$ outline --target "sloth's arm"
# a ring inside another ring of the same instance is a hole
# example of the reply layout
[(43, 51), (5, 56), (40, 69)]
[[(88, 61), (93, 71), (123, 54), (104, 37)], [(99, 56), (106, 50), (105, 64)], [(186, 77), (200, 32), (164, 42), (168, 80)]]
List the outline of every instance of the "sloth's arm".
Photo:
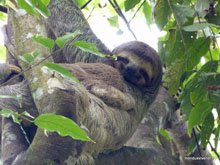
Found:
[(102, 84), (98, 84), (93, 86), (92, 85), (90, 92), (100, 98), (108, 105), (116, 108), (122, 110), (132, 110), (134, 108), (135, 102), (132, 96), (128, 93), (124, 93), (119, 90), (116, 88), (112, 86)]

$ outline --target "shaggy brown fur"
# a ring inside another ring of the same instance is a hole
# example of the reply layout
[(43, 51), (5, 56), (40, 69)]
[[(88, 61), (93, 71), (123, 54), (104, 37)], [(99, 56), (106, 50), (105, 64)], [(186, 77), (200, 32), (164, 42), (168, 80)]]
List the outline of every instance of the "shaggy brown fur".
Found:
[[(106, 58), (108, 65), (100, 63), (91, 63), (59, 64), (65, 67), (81, 81), (86, 88), (78, 87), (76, 83), (65, 79), (61, 79), (63, 85), (65, 90), (71, 90), (78, 94), (79, 106), (77, 103), (76, 108), (72, 110), (79, 114), (79, 122), (89, 130), (87, 133), (96, 142), (95, 144), (87, 142), (82, 149), (82, 153), (77, 163), (77, 165), (93, 164), (93, 157), (96, 157), (100, 153), (104, 153), (121, 148), (133, 134), (141, 121), (149, 106), (153, 101), (157, 93), (161, 79), (162, 71), (159, 58), (154, 50), (146, 44), (137, 41), (133, 41), (122, 45), (116, 48), (112, 53), (118, 57), (116, 61), (111, 58)], [(29, 90), (25, 81), (13, 86), (4, 86), (0, 88), (0, 94), (19, 94), (23, 95), (23, 99), (24, 107), (28, 108), (24, 110), (32, 109), (31, 115), (37, 116), (36, 110)], [(19, 112), (23, 111), (19, 107), (16, 101), (4, 99), (0, 99), (0, 107), (13, 109)], [(83, 106), (83, 111), (79, 110)]]

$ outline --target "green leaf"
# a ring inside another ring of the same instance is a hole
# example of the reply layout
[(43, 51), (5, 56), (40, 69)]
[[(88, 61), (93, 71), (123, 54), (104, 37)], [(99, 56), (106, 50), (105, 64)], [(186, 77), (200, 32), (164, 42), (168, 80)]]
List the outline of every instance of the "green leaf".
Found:
[(205, 101), (200, 103), (195, 105), (195, 106), (190, 113), (188, 123), (188, 133), (190, 137), (191, 135), (192, 128), (196, 125), (199, 125), (207, 115), (210, 111), (211, 113), (212, 107), (213, 109), (213, 104), (208, 101)]
[(0, 46), (0, 61), (5, 62), (6, 58), (6, 48), (4, 46)]
[(161, 145), (163, 145), (161, 143), (158, 135), (156, 135), (156, 142)]
[[(196, 141), (195, 138), (195, 136), (190, 143), (189, 147), (188, 148), (187, 155), (191, 155), (195, 150), (197, 147)], [(200, 134), (195, 135), (197, 136), (198, 143), (200, 143)]]
[(187, 65), (187, 69), (191, 70), (193, 68), (200, 62), (202, 56), (203, 56), (208, 52), (209, 48), (209, 46), (211, 42), (210, 38), (201, 37), (197, 39), (192, 43), (191, 42), (191, 47), (189, 48), (188, 53), (186, 57), (187, 63), (186, 61)]
[(0, 111), (0, 115), (4, 117), (8, 118), (12, 116), (14, 112), (12, 110), (8, 109), (3, 109)]
[(49, 10), (45, 4), (41, 2), (43, 1), (40, 0), (25, 0), (25, 2), (31, 6), (34, 10), (40, 13), (43, 17), (48, 18), (51, 14)]
[(65, 78), (72, 80), (80, 84), (81, 85), (83, 84), (73, 75), (65, 68), (57, 64), (53, 63), (47, 63), (45, 64), (43, 65), (47, 67), (49, 67), (47, 68), (58, 73)]
[(6, 13), (5, 15), (2, 11), (0, 14), (0, 20), (4, 22), (6, 22), (7, 18)]
[(165, 85), (169, 88), (169, 93), (172, 95), (176, 94), (178, 89), (180, 85), (180, 80), (182, 76), (182, 75), (185, 71), (185, 61), (179, 60), (174, 63), (172, 63), (174, 64), (168, 67), (170, 68), (167, 68), (164, 74), (163, 80), (165, 81)]
[(218, 67), (218, 61), (209, 61), (203, 65), (199, 71), (200, 72), (216, 72)]
[(47, 6), (49, 5), (50, 1), (51, 0), (41, 0), (44, 5)]
[(205, 18), (209, 23), (214, 23), (212, 24), (219, 25), (220, 27), (220, 3), (218, 0), (218, 4), (214, 7), (214, 11), (208, 13)]
[(160, 56), (162, 59), (163, 63), (167, 64), (173, 62), (171, 61), (175, 61), (176, 60), (172, 58), (172, 54), (173, 48), (175, 44), (176, 40), (176, 31), (174, 30), (170, 30), (169, 32), (169, 36), (168, 40), (164, 41), (159, 41), (158, 44), (158, 52)]
[(188, 71), (184, 72), (182, 76), (181, 77), (181, 81), (180, 82), (182, 86), (183, 84), (183, 83), (189, 79), (194, 75), (195, 75), (195, 71), (193, 70)]
[(199, 104), (201, 102), (206, 99), (207, 99), (208, 95), (207, 88), (206, 90), (206, 85), (203, 83), (199, 83), (201, 84), (198, 84), (195, 88), (191, 90), (192, 92), (190, 96), (191, 102), (193, 105)]
[(34, 41), (44, 46), (50, 50), (52, 53), (53, 46), (54, 48), (55, 41), (49, 38), (46, 38), (42, 36), (37, 36), (35, 35), (32, 37), (33, 41)]
[(13, 99), (17, 100), (20, 107), (21, 109), (22, 107), (22, 95), (0, 95), (0, 98), (5, 99)]
[(171, 140), (171, 139), (167, 131), (163, 129), (160, 129), (158, 132), (169, 141)]
[(28, 111), (23, 111), (23, 112), (19, 114), (22, 116), (26, 116), (31, 118), (34, 119), (36, 117), (34, 117), (27, 112)]
[(29, 64), (31, 64), (41, 53), (41, 51), (39, 50), (35, 50), (34, 52), (25, 54), (23, 56), (19, 56), (20, 59), (25, 62)]
[[(169, 66), (170, 65), (174, 65), (172, 64), (176, 61), (182, 60), (186, 63), (184, 60), (188, 59), (188, 51), (191, 47), (192, 49), (192, 43), (194, 43), (196, 39), (196, 32), (187, 32), (183, 31), (169, 30), (169, 37), (167, 41), (160, 41), (159, 44), (159, 55), (162, 56), (163, 61)], [(183, 43), (184, 40), (184, 45)]]
[(39, 16), (39, 13), (35, 11), (33, 7), (32, 7), (24, 0), (16, 0), (17, 3), (20, 8), (24, 9), (27, 13), (32, 14), (35, 16)]
[(208, 13), (209, 9), (209, 5), (210, 1), (208, 0), (197, 0), (196, 2), (195, 9), (197, 13), (198, 13), (200, 17), (203, 17)]
[(152, 19), (152, 10), (151, 5), (147, 2), (149, 1), (145, 1), (144, 5), (143, 6), (143, 12), (148, 26), (150, 26)]
[(95, 44), (84, 42), (86, 41), (78, 41), (74, 42), (71, 44), (79, 48), (84, 51), (91, 53), (100, 57), (104, 57), (107, 55), (100, 53), (102, 52), (97, 51), (99, 50), (93, 45)]
[(125, 0), (124, 4), (125, 10), (126, 11), (127, 11), (135, 7), (141, 0)]
[(110, 26), (115, 27), (119, 27), (118, 20), (118, 15), (111, 17), (107, 18), (107, 19), (110, 24)]
[(210, 112), (207, 116), (202, 124), (201, 135), (201, 143), (204, 148), (206, 148), (206, 147), (208, 143), (214, 127), (214, 118), (212, 112)]
[[(86, 0), (72, 0), (75, 1), (78, 7), (80, 8), (88, 1)], [(87, 6), (83, 9), (85, 9), (89, 10), (89, 8)]]
[(41, 115), (37, 117), (34, 121), (35, 125), (36, 125), (40, 128), (45, 129), (52, 132), (56, 131), (57, 132), (62, 136), (69, 136), (76, 140), (89, 141), (95, 143), (92, 139), (90, 139), (87, 135), (74, 121), (70, 119), (60, 115), (48, 114), (41, 114)]
[(21, 120), (18, 119), (19, 115), (20, 116), (17, 112), (13, 112), (12, 110), (8, 109), (3, 109), (0, 111), (0, 115), (2, 115), (2, 116), (7, 118), (12, 117), (13, 121), (14, 122), (20, 125), (21, 125)]
[(165, 25), (167, 24), (169, 17), (171, 13), (170, 8), (168, 2), (168, 0), (162, 0), (158, 1), (158, 2), (155, 8), (155, 21), (159, 29), (162, 30)]
[(183, 5), (173, 5), (173, 10), (175, 17), (176, 21), (181, 24), (181, 25), (186, 23), (187, 21), (187, 17), (193, 17), (195, 12), (194, 13), (194, 9), (192, 7)]
[(67, 33), (67, 34), (57, 38), (55, 42), (56, 42), (57, 45), (61, 48), (63, 48), (68, 42), (72, 40), (77, 36), (81, 34), (83, 34), (78, 30), (74, 31), (76, 32), (71, 33)]
[(196, 24), (185, 26), (183, 28), (184, 32), (185, 31), (191, 32), (205, 29), (207, 27), (212, 26), (218, 28), (220, 28), (220, 26), (214, 24), (208, 23), (196, 23)]
[(189, 91), (183, 98), (181, 101), (181, 103), (180, 108), (185, 116), (185, 120), (188, 119), (190, 113), (193, 108), (192, 103), (191, 105), (190, 95)]
[(220, 140), (220, 135), (219, 137), (220, 133), (220, 124), (218, 124), (218, 125), (215, 132), (215, 149), (217, 149), (219, 140)]
[(220, 104), (219, 106), (220, 100), (220, 90), (219, 89), (216, 91), (210, 92), (210, 95), (208, 96), (210, 96), (213, 101), (214, 99), (214, 101), (216, 104), (217, 111), (220, 117), (220, 110), (219, 112), (220, 108)]

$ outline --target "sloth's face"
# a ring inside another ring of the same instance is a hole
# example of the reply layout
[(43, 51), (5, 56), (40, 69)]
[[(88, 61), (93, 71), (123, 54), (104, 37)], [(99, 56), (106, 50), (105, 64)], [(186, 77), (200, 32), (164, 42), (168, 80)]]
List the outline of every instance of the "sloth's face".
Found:
[(126, 81), (130, 82), (139, 87), (146, 87), (150, 85), (152, 77), (152, 67), (151, 63), (145, 61), (140, 59), (140, 57), (138, 57), (134, 54), (132, 54), (129, 52), (124, 51), (117, 54), (117, 61), (115, 62), (115, 66), (120, 72), (122, 74)]
[(161, 81), (162, 75), (162, 69), (160, 59), (155, 50), (146, 44), (142, 42), (138, 41), (131, 41), (120, 45), (111, 52), (117, 56), (117, 61), (114, 62), (114, 67), (118, 69), (125, 79), (127, 81), (132, 83), (138, 87), (150, 87), (150, 89), (154, 89), (154, 86), (156, 89)]

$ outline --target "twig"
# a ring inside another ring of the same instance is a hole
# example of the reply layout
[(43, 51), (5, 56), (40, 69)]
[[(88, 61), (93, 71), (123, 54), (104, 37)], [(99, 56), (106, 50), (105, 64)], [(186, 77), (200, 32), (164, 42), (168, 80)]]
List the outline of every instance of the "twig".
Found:
[(216, 155), (217, 156), (219, 161), (220, 161), (220, 156), (216, 150), (215, 149), (210, 142), (209, 140), (208, 144), (210, 145), (211, 149)]
[(129, 22), (130, 24), (131, 22), (134, 18), (138, 12), (142, 7), (146, 1), (147, 0), (144, 0), (137, 10), (132, 17)]
[(73, 39), (67, 43), (64, 47), (59, 49), (54, 52), (53, 52), (47, 56), (46, 57), (35, 64), (31, 66), (31, 65), (26, 69), (21, 72), (7, 81), (1, 84), (0, 87), (1, 87), (8, 84), (9, 82), (15, 79), (20, 76), (24, 73), (34, 68), (40, 64), (53, 55), (60, 52), (61, 51), (72, 42), (75, 38)]
[(92, 0), (88, 0), (82, 7), (80, 7), (81, 10), (85, 8)]
[(0, 6), (0, 11), (4, 13), (7, 13), (7, 8), (1, 5)]
[(196, 133), (195, 134), (195, 130), (194, 127), (192, 131), (193, 131), (194, 138), (195, 136), (195, 141), (197, 146), (198, 152), (200, 157), (202, 157), (202, 154), (201, 153), (199, 144)]
[[(178, 30), (179, 30), (183, 45), (185, 52), (186, 52), (187, 60), (189, 59), (188, 49), (187, 48), (184, 37), (181, 27), (181, 25), (179, 21), (176, 17), (173, 7), (170, 1), (171, 0), (168, 0), (168, 3), (171, 10), (173, 14), (176, 21)], [(191, 60), (189, 60), (192, 66), (193, 66), (193, 64)]]
[[(210, 59), (212, 63), (212, 67), (214, 64), (212, 55), (209, 44), (208, 43), (207, 37), (204, 30), (202, 30), (203, 34), (205, 38), (206, 43), (209, 51)], [(199, 14), (195, 11), (198, 18), (199, 23), (201, 23), (200, 19)]]
[[(214, 64), (212, 55), (209, 44), (208, 43), (207, 37), (204, 30), (202, 30), (206, 43), (207, 44), (210, 57), (210, 59), (212, 63), (212, 68)], [(199, 23), (201, 23), (201, 21), (198, 13), (195, 9), (194, 7), (194, 10), (198, 19)], [(192, 2), (191, 5), (193, 5)], [(209, 27), (210, 29), (210, 26)]]
[(89, 16), (85, 19), (88, 21), (88, 20), (92, 15), (93, 12), (95, 8), (95, 7), (94, 5), (90, 13), (89, 12)]
[(123, 20), (127, 26), (128, 29), (131, 33), (135, 39), (136, 41), (137, 39), (137, 38), (133, 31), (132, 30), (129, 23), (124, 15), (121, 10), (119, 6), (116, 1), (117, 0), (113, 0), (114, 2), (114, 3), (110, 0), (109, 1), (110, 3), (117, 13)]

